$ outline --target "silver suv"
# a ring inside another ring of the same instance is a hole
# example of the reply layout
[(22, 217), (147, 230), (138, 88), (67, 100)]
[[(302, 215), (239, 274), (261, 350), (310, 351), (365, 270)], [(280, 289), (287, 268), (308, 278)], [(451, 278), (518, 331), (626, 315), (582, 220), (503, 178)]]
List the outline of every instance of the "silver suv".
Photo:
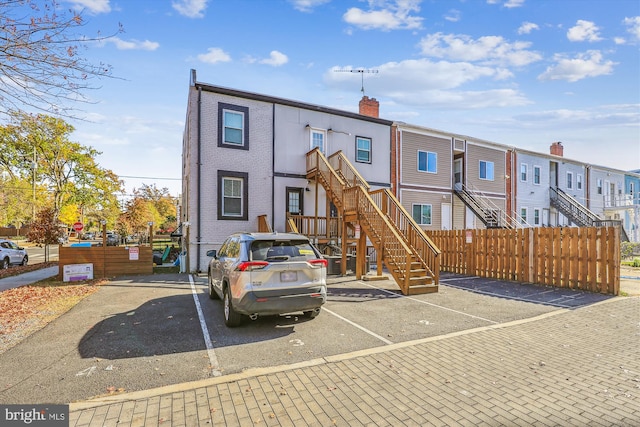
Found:
[(10, 240), (0, 239), (0, 268), (5, 269), (12, 265), (27, 265), (28, 261), (28, 257), (27, 250), (19, 246), (14, 242)]
[(210, 298), (214, 299), (223, 298), (225, 324), (229, 327), (239, 326), (247, 315), (254, 321), (259, 315), (275, 315), (300, 311), (307, 317), (312, 318), (316, 317), (326, 300), (326, 283), (327, 261), (310, 243), (307, 237), (292, 233), (237, 233), (228, 237), (218, 251), (212, 249), (206, 253), (211, 258), (208, 268), (208, 285)]

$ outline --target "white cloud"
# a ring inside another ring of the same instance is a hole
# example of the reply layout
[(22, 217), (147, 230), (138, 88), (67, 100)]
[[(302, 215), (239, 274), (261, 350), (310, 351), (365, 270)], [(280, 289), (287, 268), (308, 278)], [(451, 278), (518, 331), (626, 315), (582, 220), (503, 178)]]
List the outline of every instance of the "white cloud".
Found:
[(68, 3), (72, 4), (74, 9), (81, 9), (88, 10), (91, 14), (107, 13), (111, 11), (109, 0), (68, 0)]
[[(525, 0), (506, 0), (503, 5), (506, 8), (513, 8), (522, 7), (524, 4)], [(487, 4), (500, 4), (502, 0), (487, 0)]]
[(525, 0), (509, 0), (505, 2), (504, 7), (509, 8), (513, 8), (522, 7), (524, 4)]
[(417, 29), (421, 28), (423, 17), (415, 16), (410, 13), (420, 11), (419, 5), (422, 0), (396, 0), (392, 2), (381, 1), (382, 8), (374, 11), (373, 7), (377, 4), (374, 0), (370, 0), (370, 10), (366, 11), (355, 7), (348, 9), (343, 16), (344, 21), (357, 27), (366, 30), (378, 29), (384, 31), (403, 29)]
[(616, 63), (612, 61), (604, 61), (601, 52), (596, 50), (591, 50), (578, 55), (574, 58), (568, 58), (559, 54), (555, 55), (556, 64), (547, 68), (545, 72), (538, 76), (538, 80), (565, 80), (569, 82), (575, 82), (588, 77), (594, 77), (611, 74)]
[(529, 22), (523, 22), (521, 26), (518, 29), (518, 34), (527, 34), (531, 33), (532, 30), (537, 30), (540, 28), (537, 24)]
[(332, 0), (288, 0), (293, 6), (296, 10), (303, 12), (312, 12), (314, 8), (326, 3), (330, 2)]
[(172, 7), (179, 13), (184, 16), (191, 18), (204, 18), (204, 11), (207, 6), (208, 0), (178, 0), (172, 2)]
[(485, 36), (474, 40), (466, 35), (460, 35), (436, 33), (425, 37), (419, 42), (423, 54), (429, 56), (457, 60), (490, 63), (515, 66), (523, 66), (543, 59), (539, 53), (527, 50), (532, 44), (528, 42), (519, 42), (509, 43), (500, 36)]
[(198, 60), (205, 63), (214, 64), (220, 62), (227, 62), (231, 61), (231, 57), (225, 52), (219, 48), (209, 48), (206, 54), (199, 54), (197, 57)]
[(626, 40), (624, 38), (620, 37), (614, 37), (614, 39), (613, 39), (615, 44), (620, 45), (626, 44)]
[[(468, 109), (492, 106), (507, 106), (524, 105), (530, 102), (515, 89), (473, 90), (460, 90), (461, 87), (481, 79), (499, 79), (505, 76), (503, 71), (464, 62), (432, 61), (424, 59), (385, 63), (377, 67), (379, 74), (367, 74), (364, 79), (365, 89), (369, 92), (378, 94), (386, 99), (397, 103), (418, 106)], [(351, 73), (339, 73), (334, 71), (342, 67), (336, 67), (325, 74), (325, 82), (331, 87), (352, 87), (361, 83)]]
[(567, 33), (567, 37), (570, 41), (575, 42), (579, 42), (586, 41), (593, 42), (602, 40), (599, 34), (599, 28), (593, 22), (589, 21), (582, 20), (578, 20), (575, 26), (569, 29)]
[(445, 20), (452, 22), (458, 22), (461, 18), (461, 14), (460, 10), (452, 9), (448, 11), (448, 13), (444, 16)]
[(259, 61), (260, 63), (277, 67), (286, 64), (288, 61), (288, 57), (284, 54), (278, 51), (275, 50), (270, 52), (270, 57)]
[(122, 50), (140, 50), (155, 51), (160, 45), (156, 42), (152, 42), (148, 40), (141, 41), (134, 39), (128, 40), (130, 41), (123, 40), (117, 37), (113, 37), (106, 40), (108, 42), (110, 42), (116, 45), (117, 49)]
[(635, 16), (637, 17), (628, 18), (624, 18), (623, 23), (628, 27), (627, 31), (631, 34), (636, 41), (640, 41), (640, 16)]

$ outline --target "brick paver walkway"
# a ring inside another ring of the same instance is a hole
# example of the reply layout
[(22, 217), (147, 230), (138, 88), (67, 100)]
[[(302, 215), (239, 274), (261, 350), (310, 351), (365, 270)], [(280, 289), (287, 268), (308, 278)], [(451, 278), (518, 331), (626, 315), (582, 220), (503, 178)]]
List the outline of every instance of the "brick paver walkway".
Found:
[(245, 426), (631, 426), (640, 426), (640, 298), (621, 298), (573, 310), (562, 310), (537, 318), (349, 354), (314, 360), (298, 365), (250, 371), (203, 381), (73, 404), (70, 415), (70, 426), (204, 426), (208, 425)]

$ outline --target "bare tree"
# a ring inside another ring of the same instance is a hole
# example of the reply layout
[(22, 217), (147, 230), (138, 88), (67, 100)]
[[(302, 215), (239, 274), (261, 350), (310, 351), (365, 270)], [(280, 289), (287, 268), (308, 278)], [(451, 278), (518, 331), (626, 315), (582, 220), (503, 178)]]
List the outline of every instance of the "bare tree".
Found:
[[(80, 48), (86, 47), (91, 43), (103, 41), (115, 35), (103, 36), (99, 34), (90, 37), (79, 33), (86, 23), (81, 14), (71, 10), (62, 9), (56, 0), (0, 0), (0, 112), (19, 111), (26, 109), (36, 109), (50, 114), (72, 118), (77, 111), (73, 106), (77, 102), (90, 102), (83, 93), (87, 90), (97, 88), (92, 81), (101, 77), (113, 77), (111, 66), (103, 63), (93, 64), (80, 55)], [(123, 31), (121, 26), (116, 32)]]

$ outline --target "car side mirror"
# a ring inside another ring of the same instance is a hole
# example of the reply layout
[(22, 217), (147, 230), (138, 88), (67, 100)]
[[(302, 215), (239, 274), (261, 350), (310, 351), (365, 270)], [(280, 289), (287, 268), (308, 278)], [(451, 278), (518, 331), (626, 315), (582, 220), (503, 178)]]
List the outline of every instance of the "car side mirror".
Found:
[(210, 250), (206, 252), (206, 254), (208, 257), (217, 258), (217, 251), (215, 250)]

